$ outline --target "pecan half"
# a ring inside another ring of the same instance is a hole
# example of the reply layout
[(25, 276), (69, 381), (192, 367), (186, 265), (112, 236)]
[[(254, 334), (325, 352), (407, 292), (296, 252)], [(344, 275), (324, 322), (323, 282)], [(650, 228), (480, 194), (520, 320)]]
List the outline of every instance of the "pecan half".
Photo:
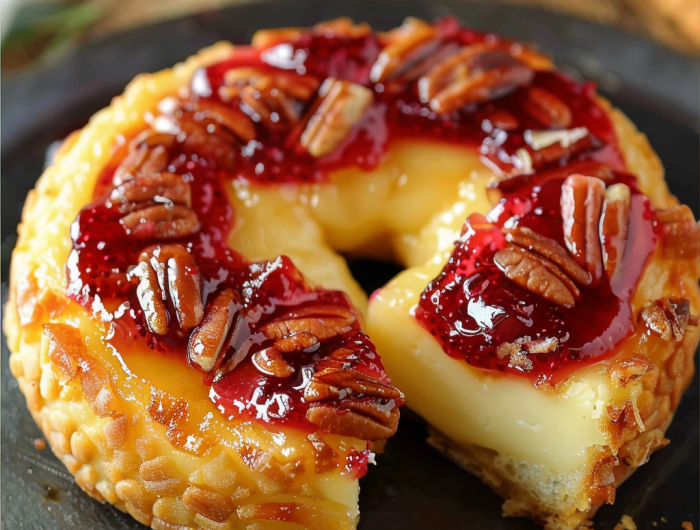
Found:
[(525, 111), (539, 122), (548, 128), (569, 128), (572, 122), (572, 113), (568, 106), (556, 96), (547, 90), (534, 86), (526, 90), (524, 100), (522, 104)]
[(510, 112), (500, 109), (489, 109), (480, 111), (477, 114), (478, 120), (481, 124), (482, 130), (488, 134), (492, 133), (494, 129), (497, 129), (507, 131), (517, 130), (520, 125), (517, 119)]
[(397, 405), (403, 403), (403, 394), (396, 388), (351, 368), (345, 369), (329, 368), (316, 373), (305, 389), (304, 398), (311, 406), (307, 413), (307, 420), (330, 432), (372, 440), (384, 439), (392, 435), (397, 428), (399, 416)]
[(247, 116), (238, 109), (206, 99), (199, 99), (190, 101), (185, 105), (184, 110), (191, 112), (197, 121), (212, 122), (222, 127), (241, 141), (246, 143), (256, 138), (256, 134), (254, 125), (248, 116)]
[(204, 314), (200, 288), (201, 282), (198, 268), (193, 257), (184, 246), (176, 244), (151, 247), (144, 251), (140, 256), (138, 265), (129, 272), (128, 278), (138, 280), (137, 296), (149, 328), (154, 334), (165, 335), (171, 322), (168, 301), (172, 305), (179, 327), (183, 330), (188, 330), (198, 325)]
[(159, 204), (128, 213), (119, 220), (124, 227), (128, 235), (138, 239), (170, 240), (188, 237), (198, 232), (200, 228), (200, 224), (196, 214), (191, 208), (170, 204)]
[[(393, 30), (386, 36), (387, 44), (380, 53), (370, 72), (370, 80), (375, 83), (383, 83), (401, 78), (403, 82), (413, 81), (425, 72), (429, 66), (439, 61), (435, 56), (440, 50), (442, 42), (442, 37), (435, 26), (415, 17), (407, 17), (401, 26)], [(451, 44), (452, 51), (456, 51), (458, 44)]]
[(220, 292), (212, 302), (207, 304), (206, 311), (199, 326), (191, 333), (188, 343), (187, 351), (189, 361), (206, 372), (212, 372), (221, 362), (223, 357), (236, 335), (241, 322), (240, 311), (243, 306), (240, 295), (236, 291), (227, 288)]
[(135, 203), (142, 203), (146, 202), (150, 205), (157, 203), (182, 205), (180, 206), (191, 207), (191, 186), (179, 175), (166, 172), (158, 173), (143, 174), (125, 182), (114, 189), (110, 196), (110, 202), (117, 204), (125, 210), (138, 209), (131, 206)]
[(664, 257), (674, 259), (694, 259), (700, 256), (700, 224), (695, 221), (693, 213), (687, 205), (680, 205), (669, 209), (660, 210), (655, 213), (657, 223), (660, 225), (663, 237), (662, 243), (663, 253)]
[(353, 129), (360, 121), (373, 100), (373, 95), (370, 89), (351, 82), (328, 77), (319, 90), (320, 101), (308, 120), (300, 138), (300, 143), (313, 156), (318, 158), (331, 153), (347, 138)]
[(678, 342), (682, 340), (687, 326), (690, 325), (697, 326), (697, 317), (690, 315), (690, 307), (689, 300), (685, 298), (663, 298), (646, 303), (638, 314), (637, 321), (643, 323), (651, 335), (657, 336), (663, 339)]
[(394, 387), (353, 369), (328, 369), (314, 374), (312, 381), (307, 386), (304, 393), (305, 400), (311, 403), (331, 399), (341, 399), (349, 396), (354, 397), (370, 397), (399, 400), (404, 398), (402, 393)]
[(518, 285), (554, 303), (567, 307), (573, 307), (580, 292), (573, 282), (563, 273), (559, 267), (545, 258), (523, 248), (509, 247), (497, 252), (494, 256), (494, 261), (509, 279)]
[(164, 171), (167, 167), (170, 157), (169, 149), (175, 144), (176, 140), (172, 134), (162, 133), (149, 129), (136, 136), (129, 144), (128, 154), (116, 169), (113, 178), (113, 185), (118, 186), (142, 174), (158, 173)]
[(583, 269), (568, 253), (557, 241), (539, 234), (526, 227), (519, 227), (514, 229), (506, 231), (506, 239), (514, 244), (539, 254), (561, 268), (570, 278), (579, 283), (586, 285), (590, 282), (591, 278), (588, 272)]
[(558, 142), (537, 150), (530, 151), (531, 163), (533, 169), (539, 171), (551, 167), (561, 166), (566, 164), (573, 158), (587, 151), (595, 150), (602, 144), (589, 133), (572, 143), (566, 142)]
[(596, 284), (603, 275), (602, 250), (598, 227), (605, 194), (605, 183), (599, 179), (576, 174), (568, 177), (562, 186), (561, 201), (561, 213), (563, 221), (564, 239), (569, 251), (574, 258), (591, 276), (591, 283)]
[(630, 206), (630, 188), (624, 184), (614, 184), (606, 189), (602, 209), (600, 224), (600, 236), (604, 269), (611, 282), (623, 258), (627, 243), (629, 228)]
[(394, 407), (384, 406), (373, 400), (345, 400), (342, 407), (326, 404), (318, 404), (309, 408), (306, 415), (307, 420), (311, 423), (318, 426), (325, 431), (346, 436), (351, 436), (371, 441), (387, 439), (395, 433), (397, 428), (400, 414), (398, 408)]
[(422, 102), (428, 104), (433, 111), (440, 113), (450, 112), (472, 103), (481, 103), (499, 98), (530, 82), (534, 76), (534, 71), (522, 62), (506, 52), (482, 43), (465, 47), (440, 62), (419, 79), (418, 84), (419, 96)]
[(317, 24), (310, 29), (304, 28), (282, 28), (259, 30), (254, 34), (251, 43), (252, 47), (264, 49), (272, 47), (276, 44), (287, 43), (296, 40), (302, 35), (309, 32), (334, 37), (359, 37), (367, 35), (372, 31), (370, 26), (365, 23), (355, 24), (349, 17), (340, 17), (328, 21), (324, 21)]
[(274, 347), (270, 347), (253, 354), (251, 359), (256, 368), (263, 373), (267, 375), (271, 375), (278, 378), (287, 378), (294, 374), (295, 369), (285, 361), (278, 349)]
[(326, 305), (295, 309), (290, 311), (271, 322), (263, 326), (259, 329), (267, 338), (276, 340), (275, 347), (284, 352), (297, 351), (314, 345), (320, 340), (326, 340), (351, 330), (357, 317), (348, 309), (337, 306)]
[(309, 101), (319, 88), (320, 81), (314, 76), (283, 72), (263, 73), (252, 68), (237, 68), (227, 71), (224, 77), (224, 84), (219, 89), (219, 93), (223, 101), (229, 102), (237, 98), (241, 101), (241, 108), (253, 121), (262, 123), (268, 130), (276, 131), (284, 129), (298, 122), (301, 116), (300, 111), (303, 104)]

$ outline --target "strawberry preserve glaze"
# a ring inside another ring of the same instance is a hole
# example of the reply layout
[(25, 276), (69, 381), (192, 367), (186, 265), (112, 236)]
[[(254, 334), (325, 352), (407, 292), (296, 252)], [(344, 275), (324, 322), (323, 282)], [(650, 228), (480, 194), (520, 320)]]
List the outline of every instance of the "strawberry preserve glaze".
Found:
[[(568, 308), (546, 300), (508, 279), (494, 261), (494, 254), (508, 245), (501, 228), (526, 227), (565, 246), (560, 203), (561, 188), (564, 178), (560, 176), (533, 183), (526, 178), (521, 186), (503, 193), (503, 198), (486, 217), (475, 213), (467, 219), (463, 233), (441, 274), (426, 287), (416, 309), (416, 318), (442, 345), (447, 354), (480, 368), (527, 375), (538, 383), (558, 383), (575, 367), (585, 366), (614, 351), (617, 344), (632, 332), (631, 297), (656, 243), (653, 213), (648, 199), (634, 188), (634, 178), (624, 173), (615, 173), (608, 183), (626, 183), (632, 190), (628, 245), (621, 263), (622, 272), (610, 282), (605, 274), (597, 286), (581, 288), (581, 295), (573, 307)], [(524, 336), (536, 340), (556, 338), (560, 346), (553, 351), (527, 355), (532, 364), (531, 369), (511, 364), (509, 356), (498, 356), (498, 346), (516, 341)]]
[[(267, 263), (250, 264), (225, 243), (234, 217), (222, 187), (237, 178), (262, 184), (325, 181), (330, 170), (353, 165), (368, 171), (380, 163), (393, 142), (404, 137), (447, 142), (479, 150), (484, 162), (502, 175), (522, 166), (515, 152), (527, 149), (537, 170), (562, 166), (571, 161), (597, 160), (617, 169), (624, 169), (610, 120), (596, 102), (593, 85), (577, 83), (559, 72), (534, 72), (530, 85), (505, 92), (487, 104), (474, 104), (440, 115), (421, 102), (414, 84), (399, 87), (370, 82), (370, 71), (385, 43), (381, 35), (342, 37), (306, 32), (291, 42), (274, 42), (265, 48), (237, 47), (230, 59), (196, 72), (188, 98), (235, 106), (239, 101), (223, 102), (218, 95), (227, 71), (242, 66), (265, 72), (285, 72), (324, 79), (331, 76), (361, 84), (371, 89), (374, 101), (345, 141), (332, 154), (316, 159), (299, 146), (299, 129), (272, 130), (256, 125), (256, 139), (236, 148), (234, 170), (225, 171), (203, 153), (185, 149), (180, 138), (171, 150), (168, 171), (180, 175), (191, 186), (194, 210), (202, 227), (194, 236), (170, 242), (183, 244), (193, 256), (202, 276), (204, 305), (227, 287), (244, 294), (245, 310), (240, 362), (231, 372), (199, 376), (211, 389), (211, 397), (226, 417), (253, 418), (268, 424), (291, 424), (310, 431), (303, 392), (311, 374), (339, 361), (326, 357), (342, 346), (354, 353), (340, 363), (383, 382), (389, 382), (373, 345), (358, 327), (301, 353), (285, 354), (285, 359), (294, 369), (294, 376), (283, 380), (262, 373), (252, 364), (251, 355), (270, 345), (258, 329), (289, 308), (328, 305), (351, 309), (349, 299), (342, 293), (309, 287), (289, 259), (282, 257)], [(493, 344), (527, 328), (529, 335), (561, 333), (557, 325), (572, 317), (531, 298), (497, 274), (488, 258), (501, 243), (498, 234), (477, 232), (459, 245), (445, 272), (430, 285), (418, 309), (418, 318), (441, 341), (447, 353), (482, 367), (513, 371), (492, 359)], [(173, 325), (166, 336), (150, 334), (133, 285), (126, 277), (145, 248), (156, 243), (145, 235), (137, 240), (119, 222), (123, 214), (108, 199), (115, 169), (121, 160), (118, 154), (96, 187), (94, 204), (82, 210), (71, 230), (74, 249), (68, 264), (69, 295), (91, 310), (97, 301), (112, 309), (127, 300), (129, 309), (113, 322), (122, 339), (145, 340), (156, 351), (186, 358), (187, 335)], [(565, 353), (537, 359), (535, 373), (548, 379), (562, 367), (601, 353), (607, 346), (594, 346), (604, 321), (620, 324), (616, 337), (625, 335), (629, 321), (627, 284), (618, 288), (603, 284), (573, 311), (595, 310), (597, 325), (570, 337)], [(589, 134), (577, 150), (558, 153), (556, 157), (542, 157), (528, 140), (530, 132), (553, 128), (524, 110), (531, 87), (548, 90), (571, 110), (571, 127), (585, 127)], [(506, 198), (494, 212), (493, 223), (502, 224), (517, 211), (518, 222), (528, 226), (542, 224), (546, 233), (551, 215), (550, 184), (540, 192), (525, 188)], [(505, 42), (500, 37), (460, 28), (456, 21), (447, 18), (437, 24), (446, 42), (462, 45)], [(648, 227), (642, 220), (648, 208), (641, 195), (634, 195), (634, 231), (647, 239)], [(366, 450), (348, 456), (348, 470), (362, 474), (367, 462)], [(518, 123), (507, 131), (498, 127), (494, 116), (507, 111)], [(458, 277), (469, 291), (450, 297), (443, 287)], [(478, 329), (460, 313), (464, 304), (480, 312)], [(474, 335), (453, 336), (456, 322), (476, 331)], [(644, 245), (634, 252), (642, 265), (649, 251)], [(454, 275), (457, 262), (465, 269), (459, 276)], [(497, 324), (491, 331), (486, 324), (488, 319)], [(539, 215), (538, 208), (546, 208), (549, 213)], [(560, 241), (560, 233), (549, 234)]]

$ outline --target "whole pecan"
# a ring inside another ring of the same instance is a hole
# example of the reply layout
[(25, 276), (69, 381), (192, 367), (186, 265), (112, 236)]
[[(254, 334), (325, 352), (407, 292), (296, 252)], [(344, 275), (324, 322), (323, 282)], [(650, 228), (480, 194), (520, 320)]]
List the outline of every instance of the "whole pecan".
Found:
[(561, 202), (561, 213), (563, 221), (564, 239), (568, 249), (573, 257), (591, 276), (591, 283), (596, 284), (601, 278), (603, 273), (602, 250), (598, 227), (605, 195), (605, 183), (599, 179), (578, 174), (569, 176), (562, 185)]
[(163, 335), (167, 333), (171, 320), (169, 305), (171, 305), (180, 328), (186, 331), (198, 325), (203, 317), (203, 307), (200, 288), (201, 281), (198, 268), (193, 257), (184, 246), (177, 244), (151, 246), (141, 254), (138, 265), (128, 273), (129, 280), (138, 280), (137, 297), (145, 316), (148, 327), (155, 334)]
[(189, 361), (206, 372), (210, 372), (219, 366), (226, 352), (236, 337), (241, 321), (241, 310), (243, 306), (240, 295), (233, 289), (228, 288), (223, 290), (215, 297), (213, 301), (207, 304), (206, 310), (199, 326), (193, 330), (189, 338), (187, 352)]
[(629, 228), (630, 206), (630, 188), (624, 184), (614, 184), (606, 189), (602, 209), (600, 224), (600, 236), (604, 269), (611, 282), (616, 272), (620, 273), (618, 268), (623, 258), (627, 243)]
[(306, 120), (304, 129), (300, 136), (300, 143), (315, 159), (331, 153), (350, 135), (354, 127), (358, 124), (373, 101), (373, 94), (370, 89), (349, 81), (327, 78), (321, 86), (318, 93), (318, 100), (311, 110), (310, 117)]
[(306, 415), (307, 420), (311, 423), (318, 426), (325, 431), (346, 436), (351, 436), (366, 440), (384, 440), (395, 434), (398, 424), (400, 414), (397, 407), (386, 407), (372, 400), (346, 400), (341, 407), (328, 404), (318, 404), (309, 408)]
[(675, 259), (696, 259), (700, 254), (700, 223), (696, 222), (693, 214), (689, 207), (684, 204), (667, 209), (655, 211), (656, 222), (661, 227), (662, 237), (662, 247), (664, 257)]
[(497, 252), (494, 256), (494, 261), (509, 279), (529, 291), (557, 304), (567, 307), (573, 307), (580, 292), (576, 286), (559, 267), (547, 259), (526, 249), (513, 246), (511, 246)]
[(418, 90), (421, 101), (429, 105), (432, 110), (439, 113), (450, 112), (472, 103), (481, 103), (499, 98), (528, 83), (534, 78), (534, 70), (508, 53), (487, 44), (482, 43), (465, 47), (438, 63), (418, 80)]
[(697, 316), (691, 315), (689, 300), (685, 298), (676, 298), (670, 297), (647, 302), (638, 314), (637, 321), (643, 323), (651, 335), (657, 336), (663, 339), (677, 342), (682, 341), (687, 325), (698, 326), (698, 321)]

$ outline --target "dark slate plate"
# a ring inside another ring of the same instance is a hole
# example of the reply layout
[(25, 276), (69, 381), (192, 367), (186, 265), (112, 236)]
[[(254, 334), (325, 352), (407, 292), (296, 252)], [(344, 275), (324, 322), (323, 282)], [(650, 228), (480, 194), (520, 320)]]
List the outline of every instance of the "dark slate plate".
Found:
[[(246, 43), (257, 28), (309, 24), (344, 14), (384, 29), (397, 25), (407, 14), (429, 18), (455, 13), (467, 25), (539, 43), (568, 72), (598, 81), (605, 95), (626, 112), (648, 136), (666, 166), (671, 189), (698, 213), (699, 182), (698, 135), (698, 100), (700, 68), (696, 60), (677, 55), (653, 43), (611, 29), (541, 11), (485, 3), (396, 1), (384, 0), (335, 2), (307, 0), (293, 2), (255, 3), (207, 13), (139, 29), (91, 43), (56, 64), (2, 80), (2, 274), (5, 279), (23, 200), (41, 171), (46, 148), (86, 122), (90, 115), (108, 103), (136, 73), (164, 68), (221, 39)], [(536, 528), (530, 521), (500, 517), (500, 499), (474, 478), (460, 470), (424, 443), (425, 431), (421, 423), (405, 412), (397, 435), (389, 441), (378, 465), (362, 481), (362, 530), (393, 528), (410, 530), (455, 529), (523, 530)], [(37, 451), (31, 442), (42, 435), (34, 424), (7, 366), (8, 351), (2, 338), (2, 507), (3, 529), (139, 530), (145, 528), (109, 505), (100, 505), (80, 491), (59, 461), (47, 450)], [(642, 529), (680, 528), (681, 521), (690, 521), (698, 528), (698, 452), (698, 377), (685, 396), (667, 436), (673, 441), (619, 489), (616, 505), (603, 507), (596, 518), (596, 529), (612, 529), (623, 513), (631, 515)], [(381, 285), (397, 271), (393, 266), (362, 262), (352, 264), (357, 277), (369, 291)]]

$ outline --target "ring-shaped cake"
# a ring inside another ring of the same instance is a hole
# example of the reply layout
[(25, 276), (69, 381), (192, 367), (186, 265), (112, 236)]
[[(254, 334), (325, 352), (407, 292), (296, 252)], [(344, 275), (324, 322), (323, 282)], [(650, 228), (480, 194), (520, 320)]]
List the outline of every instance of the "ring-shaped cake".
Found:
[[(93, 497), (116, 505), (156, 530), (212, 529), (355, 528), (359, 479), (383, 441), (395, 432), (403, 399), (431, 426), (430, 443), (505, 497), (505, 514), (531, 517), (553, 529), (577, 529), (605, 502), (613, 502), (616, 486), (667, 442), (663, 434), (693, 373), (693, 356), (698, 340), (700, 230), (691, 212), (667, 191), (660, 162), (641, 133), (587, 85), (554, 70), (549, 60), (530, 46), (466, 29), (450, 18), (430, 24), (413, 18), (386, 34), (340, 19), (310, 28), (260, 31), (250, 46), (214, 45), (173, 69), (137, 77), (112, 104), (66, 140), (28, 198), (12, 263), (10, 296), (4, 325), (12, 355), (9, 363), (35, 419), (79, 485)], [(368, 299), (353, 279), (341, 254), (397, 261), (407, 269)]]

